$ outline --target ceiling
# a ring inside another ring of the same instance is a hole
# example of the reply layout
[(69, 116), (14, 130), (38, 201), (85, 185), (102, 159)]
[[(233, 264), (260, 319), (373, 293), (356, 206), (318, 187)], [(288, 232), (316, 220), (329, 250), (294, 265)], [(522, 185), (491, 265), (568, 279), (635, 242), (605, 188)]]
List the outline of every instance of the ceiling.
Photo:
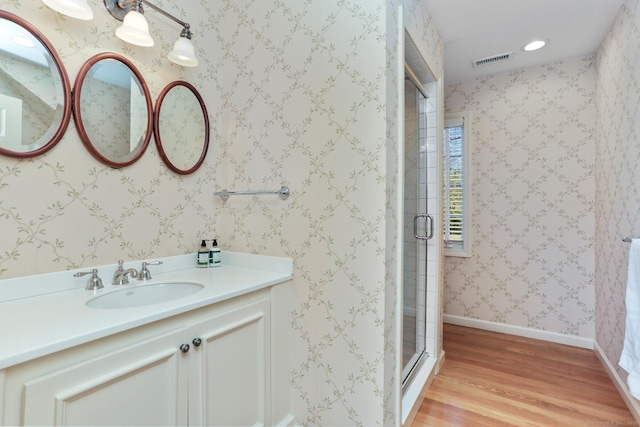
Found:
[[(547, 63), (562, 59), (595, 53), (625, 0), (424, 0), (444, 43), (444, 54), (445, 80), (447, 84)], [(512, 51), (510, 60), (474, 68), (471, 61)], [(535, 39), (544, 39), (549, 43), (543, 48), (534, 52), (525, 52), (521, 47)]]

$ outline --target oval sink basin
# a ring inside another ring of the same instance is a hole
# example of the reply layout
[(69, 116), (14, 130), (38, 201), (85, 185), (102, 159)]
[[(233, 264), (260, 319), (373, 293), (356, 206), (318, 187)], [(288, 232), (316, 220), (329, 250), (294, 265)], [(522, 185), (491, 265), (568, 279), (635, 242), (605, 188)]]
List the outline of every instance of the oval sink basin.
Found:
[(112, 309), (136, 307), (160, 303), (184, 297), (190, 295), (203, 289), (203, 285), (191, 282), (167, 282), (144, 285), (139, 285), (135, 286), (125, 285), (122, 289), (92, 298), (85, 303), (89, 308), (107, 309)]

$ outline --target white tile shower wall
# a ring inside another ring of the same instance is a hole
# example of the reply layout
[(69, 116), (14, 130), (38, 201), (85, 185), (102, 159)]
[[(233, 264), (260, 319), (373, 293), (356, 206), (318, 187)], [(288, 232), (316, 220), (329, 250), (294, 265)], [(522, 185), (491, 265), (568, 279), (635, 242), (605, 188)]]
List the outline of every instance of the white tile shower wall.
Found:
[(450, 85), (445, 90), (445, 112), (473, 111), (473, 128), (472, 201), (471, 224), (475, 244), (471, 259), (445, 257), (445, 313), (460, 316), (588, 338), (594, 338), (594, 227), (595, 71), (593, 57), (583, 57)]

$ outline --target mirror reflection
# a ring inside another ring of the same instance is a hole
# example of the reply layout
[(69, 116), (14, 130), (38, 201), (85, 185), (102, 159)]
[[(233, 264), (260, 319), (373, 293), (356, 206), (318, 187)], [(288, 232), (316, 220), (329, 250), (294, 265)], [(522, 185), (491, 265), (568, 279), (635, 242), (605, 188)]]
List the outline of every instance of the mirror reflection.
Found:
[(149, 91), (137, 69), (128, 60), (115, 54), (104, 53), (91, 58), (81, 69), (76, 85), (74, 97), (77, 106), (74, 111), (77, 127), (84, 144), (95, 157), (112, 167), (122, 167), (131, 164), (141, 157), (150, 140), (152, 125), (152, 112)]
[(70, 87), (66, 71), (51, 44), (30, 24), (18, 17), (7, 12), (0, 11), (0, 153), (14, 157), (31, 157), (42, 153), (53, 147), (62, 137), (69, 123), (71, 107), (70, 100), (71, 96)]
[(168, 85), (162, 92), (157, 100), (155, 127), (156, 141), (161, 157), (170, 169), (177, 173), (188, 174), (198, 169), (203, 162), (208, 148), (209, 138), (209, 127), (208, 116), (204, 102), (197, 90), (188, 82), (177, 81)]

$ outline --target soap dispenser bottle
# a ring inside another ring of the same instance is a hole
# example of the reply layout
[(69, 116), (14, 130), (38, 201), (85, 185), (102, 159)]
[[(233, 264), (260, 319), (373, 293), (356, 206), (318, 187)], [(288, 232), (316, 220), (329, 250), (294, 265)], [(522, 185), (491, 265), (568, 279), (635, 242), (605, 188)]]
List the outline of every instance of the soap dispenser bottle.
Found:
[(217, 244), (217, 239), (213, 239), (209, 254), (209, 259), (210, 267), (219, 267), (221, 264), (221, 251)]
[(210, 258), (209, 250), (206, 244), (207, 240), (203, 239), (201, 242), (201, 245), (198, 251), (197, 258), (197, 267), (202, 268), (207, 268), (209, 264), (209, 256)]

